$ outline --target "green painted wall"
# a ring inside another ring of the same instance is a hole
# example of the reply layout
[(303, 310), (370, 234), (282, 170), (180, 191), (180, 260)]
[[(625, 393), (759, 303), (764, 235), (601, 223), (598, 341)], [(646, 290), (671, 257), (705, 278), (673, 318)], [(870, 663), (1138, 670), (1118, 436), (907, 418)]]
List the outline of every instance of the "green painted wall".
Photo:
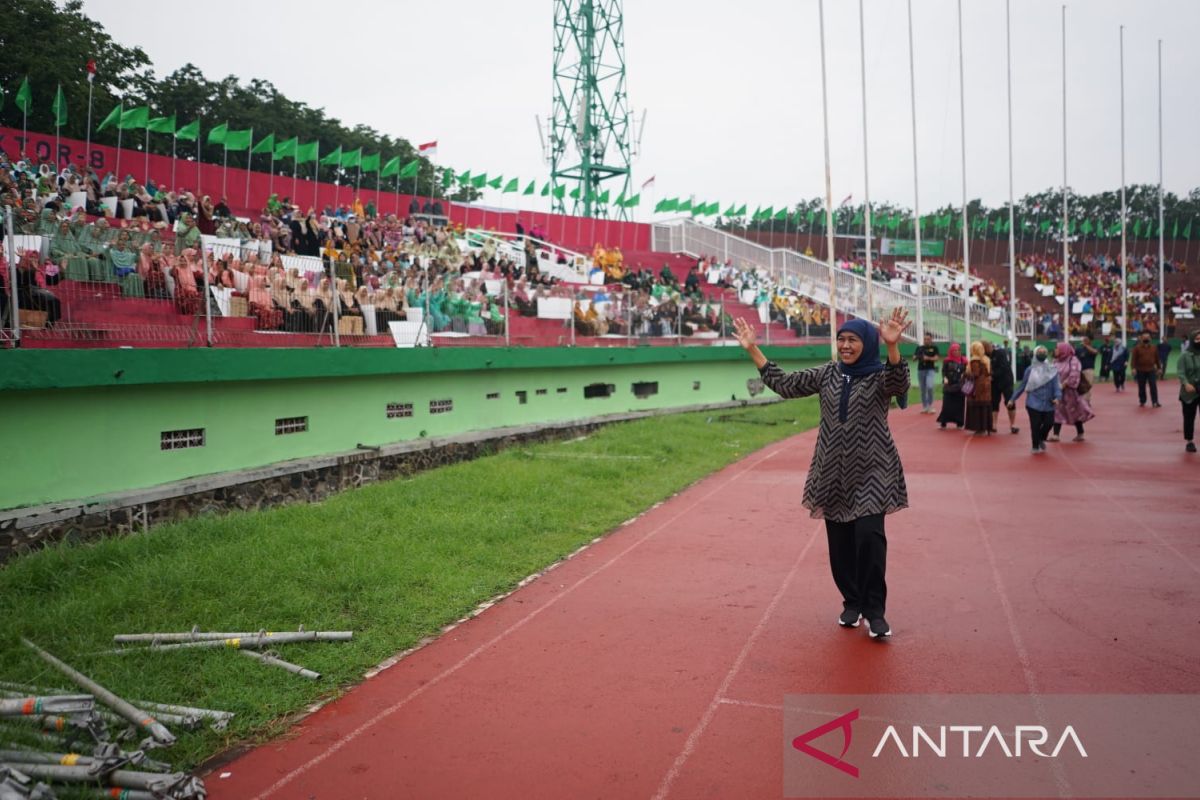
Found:
[[(0, 510), (147, 487), (180, 479), (350, 450), (361, 444), (374, 445), (530, 423), (579, 419), (636, 410), (661, 409), (750, 398), (746, 382), (757, 374), (739, 348), (640, 348), (592, 350), (508, 350), (384, 351), (365, 358), (357, 350), (325, 351), (16, 351), (24, 360), (0, 378), (0, 473)], [(161, 431), (205, 428), (205, 447), (164, 451), (159, 447)], [(308, 431), (276, 436), (276, 418), (308, 417)], [(792, 369), (803, 365), (797, 347), (769, 353)], [(413, 403), (412, 418), (386, 419), (387, 403)], [(584, 386), (595, 383), (613, 384), (610, 397), (584, 399)], [(636, 398), (630, 385), (641, 380), (658, 382), (657, 395)], [(453, 412), (431, 415), (429, 402), (452, 398)], [(357, 361), (360, 372), (347, 375), (343, 355)], [(522, 404), (516, 392), (527, 392)]]

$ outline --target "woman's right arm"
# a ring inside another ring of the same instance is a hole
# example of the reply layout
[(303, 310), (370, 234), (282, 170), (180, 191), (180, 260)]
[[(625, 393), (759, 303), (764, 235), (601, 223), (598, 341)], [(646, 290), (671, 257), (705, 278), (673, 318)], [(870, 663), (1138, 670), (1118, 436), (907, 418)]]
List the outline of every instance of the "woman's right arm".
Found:
[(823, 366), (786, 374), (775, 364), (767, 359), (758, 347), (754, 330), (743, 319), (739, 318), (735, 320), (735, 331), (737, 338), (756, 366), (765, 385), (784, 398), (796, 398), (810, 396), (819, 392), (820, 376)]

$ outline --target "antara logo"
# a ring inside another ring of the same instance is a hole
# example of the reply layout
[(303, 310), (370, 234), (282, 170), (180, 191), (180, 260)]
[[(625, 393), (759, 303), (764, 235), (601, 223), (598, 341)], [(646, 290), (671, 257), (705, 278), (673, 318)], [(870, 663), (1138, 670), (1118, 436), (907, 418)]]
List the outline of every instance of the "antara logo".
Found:
[[(924, 727), (915, 725), (911, 728), (908, 748), (895, 725), (887, 725), (870, 757), (878, 759), (890, 745), (903, 758), (921, 758), (923, 746), (931, 757), (945, 758), (959, 754), (964, 758), (984, 758), (991, 749), (1007, 758), (1020, 758), (1024, 748), (1036, 756), (1055, 759), (1068, 744), (1074, 748), (1080, 757), (1088, 758), (1087, 752), (1073, 727), (1069, 725), (1065, 727), (1051, 751), (1046, 753), (1040, 748), (1051, 740), (1050, 730), (1041, 725), (1015, 725), (1012, 731), (1002, 730), (999, 726), (965, 725), (937, 726), (933, 735)], [(851, 745), (853, 732), (852, 725), (860, 717), (860, 709), (856, 709), (793, 738), (792, 745), (795, 749), (855, 778), (859, 777), (859, 769), (844, 759)], [(840, 754), (836, 756), (813, 747), (810, 742), (836, 730), (842, 731), (842, 746)], [(972, 747), (972, 734), (979, 734), (978, 746)], [(956, 737), (961, 741), (961, 748), (951, 747)]]

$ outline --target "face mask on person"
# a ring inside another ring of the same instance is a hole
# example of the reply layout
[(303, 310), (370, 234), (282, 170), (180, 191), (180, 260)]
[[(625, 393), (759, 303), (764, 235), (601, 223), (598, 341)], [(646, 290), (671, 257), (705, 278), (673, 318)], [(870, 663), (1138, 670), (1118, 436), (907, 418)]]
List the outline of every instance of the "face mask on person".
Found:
[(1045, 362), (1048, 356), (1044, 353), (1040, 353), (1035, 356), (1037, 361), (1041, 362)]

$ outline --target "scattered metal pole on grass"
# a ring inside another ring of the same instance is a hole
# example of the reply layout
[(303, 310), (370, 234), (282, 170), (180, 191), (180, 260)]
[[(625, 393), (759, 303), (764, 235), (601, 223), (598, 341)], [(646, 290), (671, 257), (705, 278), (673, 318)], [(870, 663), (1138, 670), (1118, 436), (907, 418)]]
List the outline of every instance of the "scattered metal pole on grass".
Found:
[(48, 695), (44, 696), (29, 696), (21, 698), (0, 699), (0, 716), (31, 716), (47, 714), (69, 714), (89, 712), (93, 710), (95, 701), (91, 695)]
[[(316, 641), (350, 641), (353, 635), (353, 631), (304, 631), (302, 626), (298, 631), (269, 631), (263, 630), (252, 632), (218, 632), (156, 633), (118, 634), (113, 637), (114, 643), (129, 643), (148, 642), (152, 644), (162, 642), (184, 642), (205, 641), (234, 638), (271, 637), (299, 634), (312, 635)], [(0, 682), (0, 686), (6, 685)]]
[(303, 667), (280, 659), (269, 653), (260, 653), (248, 650), (238, 650), (241, 654), (259, 661), (263, 663), (283, 669), (311, 680), (317, 680), (321, 677), (320, 673), (309, 670)]
[(258, 648), (274, 644), (319, 641), (347, 641), (349, 637), (343, 638), (318, 638), (318, 632), (295, 632), (297, 633), (255, 634), (215, 639), (209, 639), (160, 645), (152, 644), (146, 647), (119, 648), (103, 652), (103, 654), (123, 654), (153, 651), (161, 651), (185, 649), (209, 649), (228, 648), (235, 649)]
[(65, 783), (99, 783), (118, 788), (135, 790), (152, 793), (154, 797), (170, 798), (174, 800), (200, 800), (206, 796), (203, 782), (187, 773), (173, 773), (167, 774), (121, 770), (115, 770), (106, 774), (94, 774), (89, 767), (28, 763), (17, 763), (10, 766), (31, 777)]
[(157, 742), (164, 745), (174, 744), (176, 737), (164, 726), (147, 713), (137, 708), (36, 645), (22, 637), (21, 642), (45, 661), (56, 668), (79, 686), (89, 691), (104, 704), (115, 711), (122, 717), (146, 732)]

